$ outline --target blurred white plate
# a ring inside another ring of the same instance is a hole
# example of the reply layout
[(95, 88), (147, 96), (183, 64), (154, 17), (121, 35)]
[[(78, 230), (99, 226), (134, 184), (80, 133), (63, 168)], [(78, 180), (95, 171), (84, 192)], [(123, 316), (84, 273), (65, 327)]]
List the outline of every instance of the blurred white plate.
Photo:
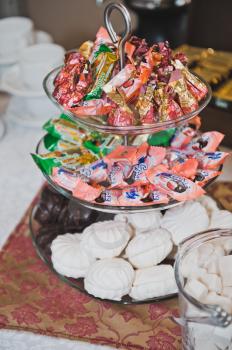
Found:
[(20, 68), (18, 64), (15, 64), (5, 71), (2, 75), (0, 85), (0, 90), (7, 92), (15, 96), (28, 97), (36, 97), (45, 96), (45, 93), (42, 86), (41, 85), (41, 89), (37, 90), (33, 90), (33, 89), (24, 85), (22, 81), (21, 73)]
[[(44, 43), (53, 43), (53, 39), (51, 35), (46, 32), (38, 30), (34, 32), (34, 38), (35, 44)], [(0, 56), (0, 65), (7, 65), (16, 63), (19, 57), (18, 55), (9, 55), (11, 56), (3, 57)]]
[(11, 98), (5, 113), (4, 119), (18, 125), (25, 127), (37, 127), (41, 128), (48, 119), (57, 117), (60, 113), (58, 108), (49, 101), (45, 95), (44, 97), (34, 98), (29, 98), (13, 97)]

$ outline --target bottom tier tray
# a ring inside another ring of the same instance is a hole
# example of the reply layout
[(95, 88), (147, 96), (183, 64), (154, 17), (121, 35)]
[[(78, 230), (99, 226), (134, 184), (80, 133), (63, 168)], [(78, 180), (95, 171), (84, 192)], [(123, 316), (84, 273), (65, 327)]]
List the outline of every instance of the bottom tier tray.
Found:
[[(52, 240), (56, 238), (57, 235), (69, 232), (79, 232), (94, 222), (108, 220), (112, 219), (114, 215), (110, 214), (100, 213), (96, 211), (90, 210), (79, 205), (75, 202), (71, 201), (68, 204), (68, 209), (71, 212), (76, 212), (81, 213), (82, 218), (80, 220), (80, 214), (77, 215), (70, 213), (71, 217), (73, 214), (74, 220), (71, 218), (72, 224), (63, 224), (64, 220), (62, 220), (61, 215), (56, 208), (52, 208), (52, 212), (57, 211), (56, 215), (63, 221), (59, 224), (59, 220), (53, 223), (49, 222), (48, 224), (44, 225), (39, 222), (38, 217), (41, 213), (38, 214), (39, 201), (34, 207), (31, 212), (30, 219), (30, 230), (33, 243), (37, 253), (41, 259), (45, 262), (50, 269), (54, 273), (64, 282), (70, 286), (77, 289), (85, 294), (90, 295), (85, 289), (83, 278), (76, 279), (63, 276), (56, 272), (53, 267), (51, 259), (51, 252), (50, 247)], [(158, 302), (165, 299), (169, 299), (174, 297), (178, 294), (175, 293), (167, 295), (144, 300), (134, 300), (128, 295), (125, 296), (119, 301), (104, 299), (104, 301), (107, 301), (115, 303), (128, 305), (129, 304), (140, 304)], [(54, 195), (59, 200), (69, 202), (60, 195), (54, 193)], [(78, 221), (74, 216), (79, 216), (79, 225), (74, 226), (73, 222)], [(166, 259), (163, 263), (174, 264), (174, 260), (170, 260)], [(103, 300), (99, 298), (95, 299)], [(57, 197), (60, 196), (60, 199)]]

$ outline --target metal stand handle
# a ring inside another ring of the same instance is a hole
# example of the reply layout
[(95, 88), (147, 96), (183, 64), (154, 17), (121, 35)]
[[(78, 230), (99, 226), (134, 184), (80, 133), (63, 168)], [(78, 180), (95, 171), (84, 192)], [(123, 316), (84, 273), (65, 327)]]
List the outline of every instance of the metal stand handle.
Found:
[[(126, 42), (130, 37), (132, 33), (131, 18), (129, 13), (127, 9), (124, 5), (116, 3), (111, 3), (106, 6), (104, 13), (104, 20), (106, 28), (113, 43), (116, 44), (118, 41), (118, 46), (120, 62), (120, 67), (121, 71), (124, 67), (125, 65), (125, 44)], [(112, 24), (110, 20), (110, 17), (113, 10), (117, 10), (121, 13), (124, 20), (125, 26), (125, 30), (122, 35), (120, 41), (116, 33), (113, 28)]]
[[(104, 18), (105, 26), (111, 39), (114, 44), (118, 43), (118, 47), (120, 63), (120, 69), (122, 70), (125, 66), (125, 46), (126, 42), (130, 37), (132, 33), (131, 17), (127, 9), (124, 5), (117, 3), (111, 3), (106, 6), (104, 13)], [(113, 10), (118, 10), (121, 14), (124, 20), (125, 25), (125, 29), (120, 39), (114, 30), (110, 19), (111, 14)], [(128, 135), (125, 135), (123, 141), (124, 145), (127, 146), (128, 144)]]

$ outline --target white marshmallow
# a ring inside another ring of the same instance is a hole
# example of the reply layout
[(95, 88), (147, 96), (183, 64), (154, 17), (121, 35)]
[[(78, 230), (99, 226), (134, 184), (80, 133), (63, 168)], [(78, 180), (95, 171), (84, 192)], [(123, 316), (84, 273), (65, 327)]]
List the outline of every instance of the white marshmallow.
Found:
[(216, 259), (210, 259), (208, 263), (205, 264), (205, 266), (207, 270), (208, 273), (211, 274), (219, 274), (219, 269), (218, 258), (214, 258)]
[(207, 273), (207, 272), (204, 268), (196, 267), (190, 272), (192, 273), (188, 276), (192, 279), (195, 279), (202, 280), (202, 282), (204, 282), (203, 280), (205, 276)]
[(232, 301), (232, 287), (224, 287), (221, 294), (226, 297), (230, 298)]
[(205, 243), (200, 246), (199, 246), (198, 250), (199, 258), (198, 262), (199, 266), (204, 266), (204, 265), (209, 259), (212, 255), (214, 251), (214, 247), (213, 244), (209, 243)]
[(132, 225), (136, 231), (136, 233), (138, 233), (150, 230), (154, 230), (160, 227), (160, 223), (161, 221), (162, 215), (160, 211), (154, 211), (156, 212), (141, 213), (131, 214), (127, 214), (127, 217), (128, 223)]
[(192, 235), (198, 233), (207, 229), (209, 224), (209, 218), (205, 208), (199, 203), (195, 201), (187, 202), (183, 204), (170, 209), (166, 211), (161, 221), (161, 227), (165, 228), (171, 233), (173, 242), (177, 245), (182, 241)]
[(111, 220), (109, 221), (105, 221), (94, 223), (86, 228), (83, 232), (82, 236), (81, 247), (94, 257), (97, 258), (109, 258), (119, 256), (127, 244), (132, 234), (132, 228), (127, 223), (120, 221), (115, 221)]
[(218, 257), (224, 256), (225, 254), (225, 252), (222, 246), (213, 244), (214, 249), (209, 256), (208, 255), (206, 260), (204, 260), (203, 267), (207, 269), (208, 273), (212, 273), (219, 274)]
[(132, 267), (128, 262), (123, 259), (119, 258), (113, 258), (109, 259), (98, 260), (92, 264), (88, 271), (84, 280), (84, 285), (86, 290), (91, 294), (97, 297), (104, 299), (121, 300), (122, 296), (128, 294), (131, 288), (135, 273)]
[(184, 258), (181, 265), (181, 272), (184, 277), (188, 277), (191, 276), (192, 272), (195, 271), (196, 268), (198, 268), (198, 251), (199, 250), (195, 249), (191, 251), (184, 257)]
[(227, 253), (230, 253), (232, 250), (232, 238), (230, 237), (226, 238), (223, 240), (223, 247)]
[(175, 282), (174, 271), (172, 265), (160, 265), (156, 266), (137, 270), (135, 274), (135, 278), (133, 284), (133, 286), (129, 294), (133, 299), (138, 300), (142, 300), (157, 297), (159, 297), (177, 292), (177, 287)]
[(218, 211), (213, 211), (211, 217), (209, 228), (212, 229), (218, 228), (223, 229), (232, 229), (232, 213), (226, 210), (216, 210)]
[(200, 281), (206, 285), (209, 291), (215, 292), (220, 294), (222, 290), (222, 283), (221, 279), (218, 275), (214, 274), (203, 273), (200, 277)]
[(220, 274), (222, 278), (223, 287), (232, 286), (232, 255), (227, 255), (229, 256), (224, 256), (219, 258), (219, 268)]
[(204, 300), (208, 293), (208, 289), (207, 288), (204, 284), (199, 281), (195, 279), (191, 279), (189, 280), (188, 280), (184, 288), (186, 292), (194, 298), (200, 301)]
[(67, 234), (57, 236), (53, 241), (51, 245), (51, 251), (52, 253), (51, 258), (53, 265), (54, 269), (59, 273), (63, 275), (68, 277), (77, 278), (84, 277), (89, 267), (95, 260), (92, 256), (89, 255), (86, 251), (82, 249), (80, 244), (81, 240), (81, 234), (75, 234), (65, 233)]
[(206, 210), (210, 218), (213, 211), (219, 210), (218, 206), (217, 205), (216, 201), (209, 196), (208, 195), (204, 195), (198, 198), (197, 199), (197, 200)]
[(232, 309), (232, 304), (230, 299), (226, 297), (222, 296), (220, 296), (214, 292), (210, 292), (206, 297), (205, 296), (204, 303), (212, 305), (218, 305), (222, 307), (223, 309), (229, 313), (231, 313)]
[(126, 255), (130, 262), (137, 268), (143, 268), (148, 267), (159, 264), (160, 262), (164, 260), (171, 251), (173, 245), (168, 231), (164, 229), (155, 229), (157, 230), (148, 231), (134, 237), (129, 243), (126, 249)]

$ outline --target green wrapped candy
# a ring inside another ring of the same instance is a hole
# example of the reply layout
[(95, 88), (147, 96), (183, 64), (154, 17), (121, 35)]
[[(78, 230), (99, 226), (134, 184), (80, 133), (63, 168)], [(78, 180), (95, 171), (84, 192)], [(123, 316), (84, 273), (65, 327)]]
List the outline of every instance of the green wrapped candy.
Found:
[(104, 44), (100, 45), (99, 50), (95, 53), (94, 58), (95, 58), (92, 64), (95, 77), (95, 82), (91, 90), (84, 98), (87, 102), (87, 100), (98, 99), (101, 97), (102, 93), (102, 88), (107, 82), (111, 77), (111, 74), (113, 70), (115, 64), (117, 60), (118, 59), (116, 54), (112, 52), (112, 50)]
[(170, 129), (169, 129), (161, 131), (157, 133), (153, 134), (149, 136), (147, 141), (149, 145), (154, 146), (161, 146), (166, 147), (170, 146), (170, 144), (171, 140), (175, 133), (176, 129), (174, 128)]

